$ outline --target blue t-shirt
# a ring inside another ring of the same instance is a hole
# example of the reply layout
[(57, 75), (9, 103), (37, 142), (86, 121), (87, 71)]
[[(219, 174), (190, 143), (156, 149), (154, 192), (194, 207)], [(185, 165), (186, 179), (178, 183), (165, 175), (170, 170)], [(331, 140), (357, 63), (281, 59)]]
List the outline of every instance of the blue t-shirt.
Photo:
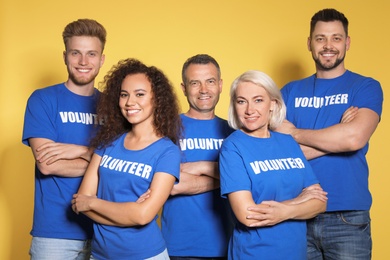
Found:
[[(23, 134), (22, 141), (25, 145), (29, 145), (28, 138), (46, 138), (56, 142), (88, 146), (91, 138), (94, 135), (98, 125), (96, 111), (96, 104), (98, 96), (100, 92), (96, 90), (93, 96), (80, 96), (68, 90), (63, 83), (53, 86), (37, 90), (31, 95), (28, 101), (25, 113)], [(35, 169), (35, 186), (34, 209), (34, 217), (31, 235), (38, 237), (70, 239), (86, 239), (92, 237), (92, 222), (82, 214), (78, 215), (73, 212), (71, 208), (71, 202), (73, 194), (77, 193), (82, 177), (78, 177), (72, 178), (53, 175), (43, 175), (36, 166)]]
[[(169, 256), (219, 257), (226, 256), (228, 240), (230, 236), (233, 225), (228, 202), (220, 197), (220, 189), (194, 195), (183, 195), (171, 196), (164, 205), (162, 215), (162, 231), (167, 244)], [(184, 137), (180, 141), (180, 145), (182, 153), (181, 163), (185, 162), (208, 161), (217, 162), (220, 148), (224, 139), (233, 131), (228, 125), (227, 121), (217, 117), (211, 120), (197, 120), (186, 116), (182, 113), (181, 117), (184, 128)]]
[[(271, 200), (280, 202), (292, 199), (298, 196), (304, 188), (318, 183), (310, 165), (305, 158), (299, 146), (290, 135), (272, 132), (270, 138), (258, 138), (245, 134), (241, 130), (237, 130), (224, 141), (220, 154), (220, 164), (221, 192), (222, 196), (226, 196), (230, 193), (243, 190), (251, 192), (255, 204)], [(229, 246), (229, 259), (264, 259), (268, 260), (277, 259), (301, 260), (306, 258), (306, 222), (298, 220), (287, 220), (276, 225), (268, 227), (250, 228), (237, 221)]]
[[(150, 185), (156, 172), (162, 172), (173, 175), (178, 179), (180, 174), (180, 149), (169, 138), (162, 138), (143, 149), (139, 150), (129, 150), (124, 147), (125, 133), (107, 148), (95, 151), (102, 159), (99, 168), (99, 180), (97, 197), (107, 201), (118, 202), (135, 202), (142, 194), (146, 192)], [(143, 226), (121, 227), (111, 226), (94, 223), (94, 235), (92, 243), (92, 255), (97, 259), (142, 259), (149, 258), (161, 253), (166, 249), (166, 245), (157, 222), (157, 214), (153, 221)]]
[[(297, 128), (310, 129), (322, 129), (340, 123), (343, 114), (349, 107), (353, 106), (371, 109), (381, 116), (382, 111), (383, 93), (380, 84), (374, 79), (362, 76), (347, 70), (343, 75), (333, 79), (325, 79), (317, 78), (313, 75), (307, 78), (289, 83), (281, 90), (287, 107), (287, 119), (294, 124)], [(368, 185), (368, 175), (369, 173), (367, 161), (365, 156), (368, 150), (368, 142), (363, 148), (354, 152), (332, 153), (309, 161), (320, 182), (323, 189), (328, 192), (327, 211), (354, 210), (369, 210), (372, 204), (372, 200)]]

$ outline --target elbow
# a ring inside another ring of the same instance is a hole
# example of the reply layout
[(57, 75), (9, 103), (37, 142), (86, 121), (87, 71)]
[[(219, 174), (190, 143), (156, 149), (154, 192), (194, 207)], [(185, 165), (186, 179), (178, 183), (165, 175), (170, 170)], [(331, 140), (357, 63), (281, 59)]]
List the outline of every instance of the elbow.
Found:
[(251, 227), (251, 224), (255, 223), (256, 221), (252, 219), (250, 219), (246, 218), (248, 217), (246, 216), (250, 214), (249, 212), (244, 215), (238, 216), (236, 215), (237, 220), (243, 225), (247, 227)]
[(362, 137), (362, 133), (357, 131), (355, 131), (350, 133), (349, 133), (348, 137), (343, 140), (345, 141), (342, 142), (344, 145), (343, 151), (350, 152), (356, 151), (363, 148), (367, 143), (369, 141), (363, 135)]
[(324, 213), (326, 210), (327, 206), (327, 202), (319, 201), (318, 206), (317, 206), (315, 211), (313, 212), (312, 216), (309, 217), (312, 218), (316, 216), (321, 213)]
[(323, 213), (326, 211), (327, 206), (327, 202), (322, 202), (320, 206), (318, 214)]
[(36, 166), (41, 174), (46, 175), (50, 175), (52, 174), (52, 170), (51, 167), (44, 163), (42, 163), (36, 162)]
[(145, 209), (140, 209), (136, 215), (130, 214), (128, 214), (129, 216), (132, 215), (132, 218), (127, 218), (121, 226), (143, 226), (148, 224), (156, 217), (157, 213), (156, 214), (152, 214), (149, 210)]

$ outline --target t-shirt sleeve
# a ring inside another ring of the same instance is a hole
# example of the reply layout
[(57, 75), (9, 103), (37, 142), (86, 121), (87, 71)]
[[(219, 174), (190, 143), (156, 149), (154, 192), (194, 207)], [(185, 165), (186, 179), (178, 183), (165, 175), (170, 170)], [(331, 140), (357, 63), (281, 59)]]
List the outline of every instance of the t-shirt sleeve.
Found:
[(46, 138), (51, 140), (56, 141), (57, 137), (54, 121), (56, 117), (52, 113), (52, 105), (46, 98), (42, 96), (40, 92), (35, 91), (28, 100), (25, 113), (24, 122), (22, 141), (24, 145), (29, 145), (28, 140), (30, 138)]
[(177, 183), (179, 181), (180, 171), (180, 152), (179, 148), (175, 145), (172, 144), (163, 152), (159, 158), (157, 163), (155, 172), (164, 172), (173, 175), (176, 179)]
[(361, 108), (368, 108), (376, 112), (380, 117), (382, 113), (383, 91), (379, 82), (371, 78), (365, 78), (357, 89), (358, 93), (354, 97), (352, 101), (352, 105)]
[(227, 194), (237, 191), (242, 190), (251, 190), (251, 183), (248, 175), (245, 170), (246, 168), (242, 159), (241, 155), (237, 149), (232, 142), (225, 140), (220, 150), (219, 163), (220, 174), (221, 196), (225, 198)]

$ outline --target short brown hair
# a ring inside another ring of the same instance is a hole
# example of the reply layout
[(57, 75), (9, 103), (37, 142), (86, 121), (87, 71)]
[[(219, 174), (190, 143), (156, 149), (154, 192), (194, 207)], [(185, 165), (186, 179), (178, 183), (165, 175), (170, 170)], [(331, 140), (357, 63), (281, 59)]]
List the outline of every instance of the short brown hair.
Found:
[(107, 34), (105, 29), (101, 24), (94, 20), (90, 19), (79, 19), (76, 21), (74, 21), (68, 24), (65, 28), (62, 34), (64, 43), (66, 48), (68, 40), (72, 37), (75, 36), (86, 36), (97, 37), (100, 41), (102, 45), (102, 50), (103, 52), (105, 46), (106, 40), (106, 34)]

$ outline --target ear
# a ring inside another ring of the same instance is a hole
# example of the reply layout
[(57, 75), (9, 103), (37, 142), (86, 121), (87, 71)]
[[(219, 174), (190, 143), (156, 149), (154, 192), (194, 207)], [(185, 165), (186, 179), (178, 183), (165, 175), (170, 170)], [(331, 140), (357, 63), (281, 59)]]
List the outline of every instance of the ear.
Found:
[(346, 50), (349, 50), (350, 49), (350, 45), (351, 41), (350, 36), (347, 36), (346, 41)]
[(64, 62), (67, 66), (66, 54), (66, 51), (67, 50), (63, 51), (63, 56)]
[(311, 39), (309, 36), (307, 42), (307, 47), (310, 52), (312, 51), (311, 46)]
[(102, 54), (100, 62), (100, 69), (103, 65), (105, 60), (105, 56), (106, 55)]
[(183, 92), (185, 96), (187, 96), (186, 92), (186, 88), (184, 83), (181, 83), (181, 87)]
[(277, 101), (275, 100), (271, 100), (271, 102), (270, 111), (273, 112), (274, 111), (277, 104)]
[(219, 82), (219, 93), (223, 92), (222, 91), (223, 83), (223, 79), (220, 79)]

